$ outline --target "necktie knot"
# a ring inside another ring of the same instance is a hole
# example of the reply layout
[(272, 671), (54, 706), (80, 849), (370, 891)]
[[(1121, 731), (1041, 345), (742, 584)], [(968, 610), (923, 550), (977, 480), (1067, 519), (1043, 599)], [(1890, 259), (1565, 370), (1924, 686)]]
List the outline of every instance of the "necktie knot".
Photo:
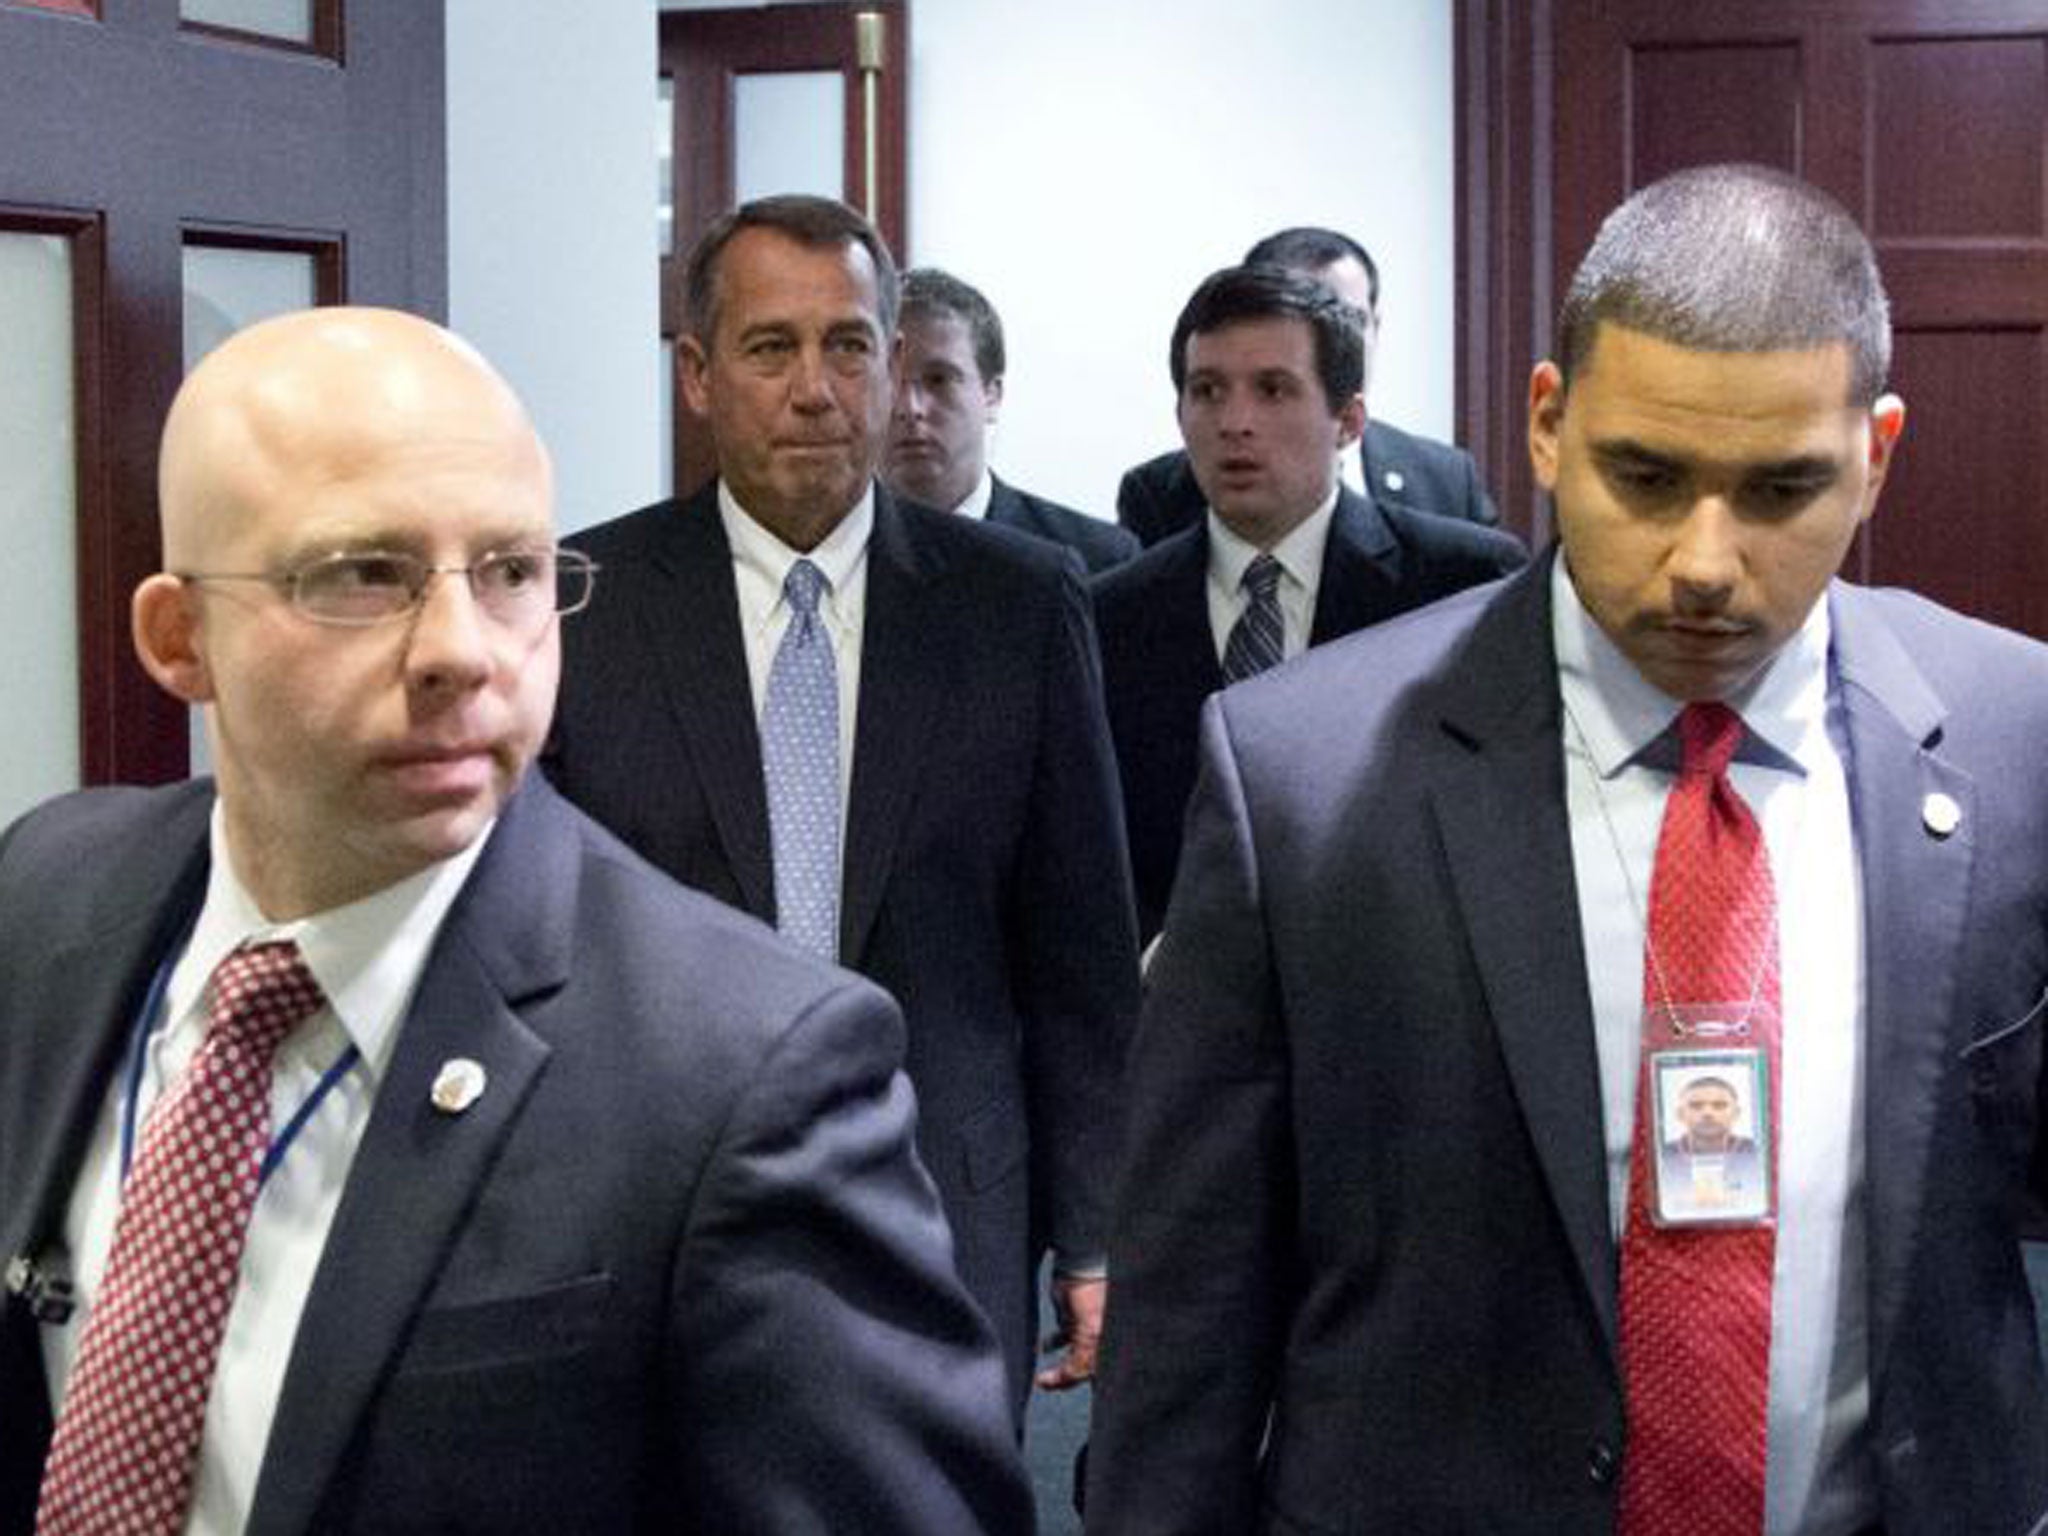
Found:
[(1271, 554), (1261, 553), (1252, 560), (1245, 570), (1241, 584), (1256, 602), (1270, 602), (1276, 597), (1279, 583), (1283, 571), (1279, 562)]
[(248, 946), (232, 953), (214, 970), (208, 985), (208, 1034), (219, 1039), (220, 1048), (241, 1047), (267, 1057), (290, 1031), (322, 1006), (324, 997), (295, 943), (287, 940)]
[(1679, 722), (1682, 748), (1682, 772), (1686, 775), (1701, 775), (1717, 778), (1725, 774), (1742, 740), (1744, 726), (1740, 716), (1726, 705), (1718, 702), (1688, 704), (1681, 713)]
[(798, 559), (791, 566), (785, 578), (783, 592), (793, 612), (795, 623), (807, 626), (816, 620), (820, 599), (829, 585), (821, 570), (808, 559)]

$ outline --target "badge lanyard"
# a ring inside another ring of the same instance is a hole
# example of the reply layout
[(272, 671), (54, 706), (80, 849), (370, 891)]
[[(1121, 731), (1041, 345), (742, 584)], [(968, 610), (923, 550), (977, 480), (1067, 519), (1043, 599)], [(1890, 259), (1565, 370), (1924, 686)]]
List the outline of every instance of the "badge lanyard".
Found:
[[(157, 969), (134, 1026), (123, 1094), (120, 1142), (120, 1175), (124, 1183), (132, 1160), (141, 1083), (151, 1025), (163, 1003), (175, 957), (182, 952), (183, 945), (175, 947)], [(259, 1189), (265, 1184), (320, 1104), (342, 1078), (361, 1060), (359, 1049), (352, 1042), (326, 1070), (266, 1151), (259, 1170)]]
[[(1582, 728), (1567, 704), (1564, 711), (1632, 908), (1644, 933), (1644, 955), (1654, 1001), (1646, 1006), (1640, 1029), (1638, 1093), (1657, 1096), (1649, 1104), (1652, 1216), (1658, 1225), (1771, 1225), (1777, 1216), (1772, 1147), (1776, 1139), (1777, 1091), (1764, 1050), (1755, 1044), (1754, 1026), (1762, 1022), (1765, 961), (1761, 958), (1744, 997), (1715, 1005), (1681, 1005), (1673, 999), (1656, 947), (1648, 941), (1648, 912), (1606, 802), (1599, 771)], [(1713, 1078), (1739, 1089), (1751, 1106), (1752, 1142), (1730, 1156), (1702, 1155), (1685, 1159), (1690, 1167), (1666, 1167), (1663, 1105), (1667, 1084), (1677, 1086), (1695, 1078)], [(1752, 809), (1760, 839), (1764, 835), (1761, 815)]]

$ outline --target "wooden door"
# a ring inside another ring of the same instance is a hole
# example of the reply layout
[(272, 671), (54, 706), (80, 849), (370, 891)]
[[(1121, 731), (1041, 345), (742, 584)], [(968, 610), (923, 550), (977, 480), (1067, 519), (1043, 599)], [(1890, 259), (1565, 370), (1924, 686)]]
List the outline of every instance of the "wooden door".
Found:
[(1871, 235), (1891, 294), (1896, 342), (1892, 384), (1908, 402), (1909, 427), (1881, 508), (1847, 564), (1854, 579), (1908, 586), (1986, 619), (2048, 637), (2048, 0), (1862, 0), (1786, 5), (1780, 0), (1560, 0), (1528, 7), (1474, 5), (1461, 19), (1462, 179), (1467, 291), (1491, 299), (1461, 343), (1461, 364), (1490, 370), (1461, 386), (1461, 406), (1517, 521), (1540, 536), (1548, 527), (1519, 451), (1520, 398), (1528, 366), (1547, 351), (1557, 301), (1605, 212), (1634, 189), (1685, 165), (1725, 159), (1757, 160), (1798, 174), (1838, 197)]
[[(381, 303), (440, 317), (446, 310), (444, 102), (441, 5), (416, 0), (309, 0), (303, 37), (281, 38), (182, 18), (180, 0), (0, 0), (0, 228), (51, 235), (69, 245), (77, 495), (50, 515), (75, 518), (80, 776), (86, 783), (172, 779), (187, 771), (187, 712), (150, 682), (129, 651), (128, 594), (159, 562), (155, 489), (157, 433), (183, 372), (195, 252), (217, 266), (257, 252), (304, 258), (308, 298)], [(231, 321), (215, 314), (206, 322), (215, 334)]]
[[(745, 198), (785, 190), (835, 196), (862, 210), (878, 228), (900, 264), (906, 263), (906, 185), (907, 10), (904, 0), (862, 0), (858, 3), (817, 3), (663, 13), (660, 20), (660, 71), (663, 94), (671, 104), (672, 210), (662, 258), (662, 340), (670, 359), (682, 326), (683, 268), (688, 252), (712, 220)], [(743, 186), (740, 165), (755, 146), (742, 141), (748, 132), (798, 131), (798, 125), (743, 122), (738, 102), (748, 85), (807, 79), (838, 81), (838, 121), (823, 126), (833, 142), (822, 177), (804, 185)], [(676, 390), (672, 396), (673, 493), (686, 496), (717, 472), (707, 429)]]

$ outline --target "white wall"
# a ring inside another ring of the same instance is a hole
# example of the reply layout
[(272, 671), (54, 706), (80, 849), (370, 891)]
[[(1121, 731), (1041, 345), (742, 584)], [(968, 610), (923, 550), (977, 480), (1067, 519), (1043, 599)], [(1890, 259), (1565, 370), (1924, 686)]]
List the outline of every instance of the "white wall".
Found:
[[(1011, 367), (994, 461), (1001, 472), (1048, 495), (1108, 516), (1122, 469), (1177, 442), (1165, 356), (1174, 318), (1196, 282), (1272, 229), (1301, 222), (1336, 227), (1365, 242), (1382, 268), (1384, 327), (1371, 404), (1376, 414), (1431, 435), (1449, 436), (1453, 409), (1454, 105), (1452, 11), (1444, 0), (1269, 0), (1255, 7), (1218, 0), (911, 0), (909, 259), (947, 267), (984, 289), (1004, 317)], [(662, 9), (701, 9), (720, 0), (662, 0)]]
[(985, 290), (1004, 317), (1012, 357), (997, 467), (1055, 498), (1107, 515), (1123, 468), (1178, 441), (1165, 355), (1174, 320), (1197, 281), (1239, 258), (1251, 240), (1287, 224), (1325, 224), (1360, 238), (1381, 266), (1385, 326), (1371, 407), (1413, 429), (1447, 436), (1453, 408), (1453, 56), (1450, 6), (1402, 0), (1272, 0), (1254, 9), (1237, 0), (1040, 0), (1028, 6), (997, 0), (912, 0), (911, 259), (948, 267)]
[(449, 0), (447, 7), (447, 102), (450, 324), (488, 355), (525, 400), (554, 456), (561, 522), (571, 530), (655, 499), (661, 438), (655, 143), (656, 27), (652, 0)]

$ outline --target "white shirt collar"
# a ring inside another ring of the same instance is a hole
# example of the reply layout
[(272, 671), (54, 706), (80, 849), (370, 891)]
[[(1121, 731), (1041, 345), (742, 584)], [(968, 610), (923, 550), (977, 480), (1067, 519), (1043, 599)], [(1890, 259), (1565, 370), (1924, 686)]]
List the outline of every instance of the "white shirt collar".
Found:
[(250, 941), (294, 940), (340, 1025), (356, 1048), (373, 1082), (380, 1078), (393, 1050), (399, 1024), (438, 931), (495, 827), (495, 819), (464, 850), (355, 902), (286, 923), (271, 923), (233, 870), (227, 849), (222, 808), (216, 799), (210, 826), (211, 863), (206, 894), (192, 934), (166, 988), (166, 1005), (158, 1027), (171, 1025), (195, 1012), (211, 973), (230, 952)]
[(992, 472), (985, 467), (975, 486), (953, 510), (955, 514), (983, 520), (988, 513), (993, 491)]
[[(1269, 551), (1287, 577), (1300, 586), (1312, 591), (1317, 587), (1339, 490), (1335, 486), (1314, 513), (1298, 524)], [(1246, 568), (1262, 551), (1232, 531), (1212, 509), (1207, 512), (1210, 578), (1228, 593), (1238, 593)]]
[(874, 522), (874, 497), (872, 480), (854, 506), (813, 550), (802, 552), (794, 550), (746, 512), (722, 477), (717, 488), (719, 510), (735, 563), (760, 579), (738, 584), (743, 621), (753, 628), (768, 622), (783, 604), (782, 587), (790, 569), (799, 557), (810, 560), (825, 577), (830, 589), (825, 604), (836, 612), (836, 599), (847, 591), (854, 573), (864, 561)]
[[(1601, 778), (1612, 779), (1669, 730), (1683, 705), (1648, 682), (1598, 625), (1581, 601), (1560, 552), (1551, 572), (1553, 637), (1563, 702)], [(1825, 594), (1800, 627), (1757, 676), (1727, 703), (1741, 715), (1748, 735), (1764, 745), (1763, 756), (1776, 765), (1804, 772), (1818, 752), (1830, 751), (1826, 741), (1827, 664), (1832, 632)]]

